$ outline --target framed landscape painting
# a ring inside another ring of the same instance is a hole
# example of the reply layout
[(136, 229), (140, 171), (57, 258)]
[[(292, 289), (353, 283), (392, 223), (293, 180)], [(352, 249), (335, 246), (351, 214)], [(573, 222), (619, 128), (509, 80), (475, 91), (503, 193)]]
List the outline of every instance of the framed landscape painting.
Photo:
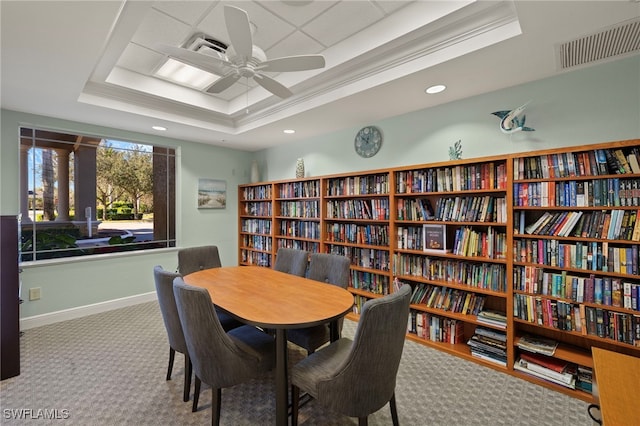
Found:
[(214, 179), (200, 178), (198, 184), (198, 209), (221, 209), (226, 207), (226, 181)]

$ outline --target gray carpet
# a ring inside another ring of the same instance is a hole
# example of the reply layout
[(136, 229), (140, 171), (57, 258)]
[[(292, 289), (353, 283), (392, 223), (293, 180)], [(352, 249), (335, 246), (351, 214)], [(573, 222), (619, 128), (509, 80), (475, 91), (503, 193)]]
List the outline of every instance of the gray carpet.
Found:
[[(198, 413), (191, 413), (191, 402), (182, 402), (183, 357), (177, 354), (172, 381), (165, 381), (169, 349), (157, 302), (152, 302), (28, 330), (21, 340), (21, 375), (0, 382), (0, 423), (4, 425), (38, 424), (103, 425), (210, 425), (210, 389), (203, 386)], [(460, 359), (407, 340), (398, 377), (396, 392), (400, 424), (404, 426), (423, 425), (592, 425), (583, 402), (465, 360)], [(222, 425), (274, 425), (274, 385), (272, 372), (248, 383), (223, 390), (221, 420)], [(300, 425), (354, 425), (358, 420), (331, 413), (313, 401), (301, 408)], [(369, 425), (391, 425), (389, 410), (387, 405), (369, 418)], [(305, 354), (290, 344), (290, 361), (294, 363)], [(352, 338), (357, 323), (346, 320), (343, 333)], [(20, 414), (28, 418), (19, 420), (12, 418)], [(58, 416), (57, 420), (46, 420), (50, 416)]]

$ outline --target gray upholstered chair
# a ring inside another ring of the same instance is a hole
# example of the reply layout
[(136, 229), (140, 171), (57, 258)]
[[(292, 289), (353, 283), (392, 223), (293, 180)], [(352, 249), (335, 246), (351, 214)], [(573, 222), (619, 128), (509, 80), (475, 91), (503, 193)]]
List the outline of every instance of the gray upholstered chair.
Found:
[(195, 384), (199, 391), (200, 380), (208, 384), (212, 387), (212, 425), (218, 425), (220, 421), (221, 389), (239, 384), (273, 368), (275, 360), (275, 343), (273, 337), (252, 326), (247, 325), (225, 332), (218, 319), (214, 305), (207, 290), (185, 284), (181, 276), (174, 279), (173, 287), (177, 308), (196, 379)]
[(308, 356), (293, 367), (291, 372), (292, 394), (292, 426), (297, 425), (301, 389), (322, 405), (336, 412), (352, 417), (358, 417), (360, 426), (367, 426), (368, 415), (377, 411), (389, 402), (393, 424), (398, 426), (398, 419), (395, 398), (395, 390), (396, 378), (403, 350), (407, 327), (411, 289), (410, 285), (403, 285), (398, 291), (384, 297), (368, 300), (364, 305), (353, 341), (346, 338), (342, 338)]
[(200, 270), (220, 267), (222, 266), (219, 254), (218, 246), (213, 245), (206, 246), (202, 246), (183, 248), (178, 251), (178, 272), (183, 276)]
[(184, 354), (185, 363), (184, 372), (185, 370), (183, 399), (185, 402), (189, 400), (192, 365), (188, 353), (176, 305), (173, 289), (173, 281), (180, 274), (167, 271), (158, 265), (154, 267), (154, 280), (160, 309), (167, 334), (170, 348), (168, 369), (166, 379), (170, 381), (176, 352)]
[(282, 247), (278, 249), (274, 266), (275, 270), (299, 276), (304, 277), (306, 273), (308, 261), (308, 251)]
[[(178, 271), (182, 276), (205, 269), (218, 268), (222, 266), (219, 254), (218, 246), (213, 245), (199, 246), (180, 249), (178, 252)], [(222, 310), (218, 309), (217, 312), (219, 319), (223, 327), (226, 331), (244, 325), (244, 324)], [(194, 410), (198, 407), (196, 403)]]
[[(349, 282), (350, 262), (347, 257), (334, 254), (311, 253), (307, 278), (335, 285), (346, 289)], [(287, 337), (289, 341), (307, 350), (308, 354), (312, 353), (318, 348), (329, 341), (330, 337), (329, 324), (317, 325), (319, 326), (288, 330)], [(342, 331), (343, 320), (341, 317), (338, 324), (338, 330)]]

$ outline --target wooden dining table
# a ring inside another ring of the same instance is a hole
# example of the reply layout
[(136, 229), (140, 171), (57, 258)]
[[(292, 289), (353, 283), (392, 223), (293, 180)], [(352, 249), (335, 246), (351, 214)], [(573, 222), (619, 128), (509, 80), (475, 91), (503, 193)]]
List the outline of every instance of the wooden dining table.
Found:
[(245, 323), (267, 329), (275, 330), (276, 356), (276, 425), (283, 426), (288, 423), (288, 358), (286, 330), (330, 323), (331, 341), (339, 339), (338, 320), (351, 310), (354, 300), (350, 292), (337, 286), (257, 266), (235, 266), (202, 270), (185, 276), (184, 281), (190, 285), (207, 289), (214, 304)]

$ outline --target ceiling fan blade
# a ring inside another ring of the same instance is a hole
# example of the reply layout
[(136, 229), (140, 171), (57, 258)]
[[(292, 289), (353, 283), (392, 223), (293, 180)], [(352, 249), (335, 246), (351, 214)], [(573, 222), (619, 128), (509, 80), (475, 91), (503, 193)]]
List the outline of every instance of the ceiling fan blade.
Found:
[(212, 56), (205, 54), (192, 51), (184, 48), (163, 44), (158, 44), (154, 48), (158, 51), (167, 55), (171, 58), (203, 70), (209, 72), (219, 75), (225, 75), (234, 65), (228, 61)]
[(253, 42), (249, 18), (247, 12), (239, 8), (229, 5), (225, 5), (224, 13), (227, 30), (230, 38), (231, 44), (237, 55), (249, 59), (252, 57), (253, 47)]
[(207, 89), (207, 93), (220, 93), (228, 88), (236, 82), (240, 77), (239, 73), (233, 72), (219, 79), (212, 85)]
[(286, 98), (294, 94), (289, 89), (270, 77), (260, 74), (256, 73), (254, 76), (254, 80), (261, 86), (270, 92), (277, 96), (281, 98)]
[(325, 65), (325, 58), (321, 55), (301, 55), (297, 56), (292, 56), (276, 58), (269, 60), (260, 63), (256, 68), (262, 71), (273, 72), (279, 72), (302, 71), (323, 68)]

